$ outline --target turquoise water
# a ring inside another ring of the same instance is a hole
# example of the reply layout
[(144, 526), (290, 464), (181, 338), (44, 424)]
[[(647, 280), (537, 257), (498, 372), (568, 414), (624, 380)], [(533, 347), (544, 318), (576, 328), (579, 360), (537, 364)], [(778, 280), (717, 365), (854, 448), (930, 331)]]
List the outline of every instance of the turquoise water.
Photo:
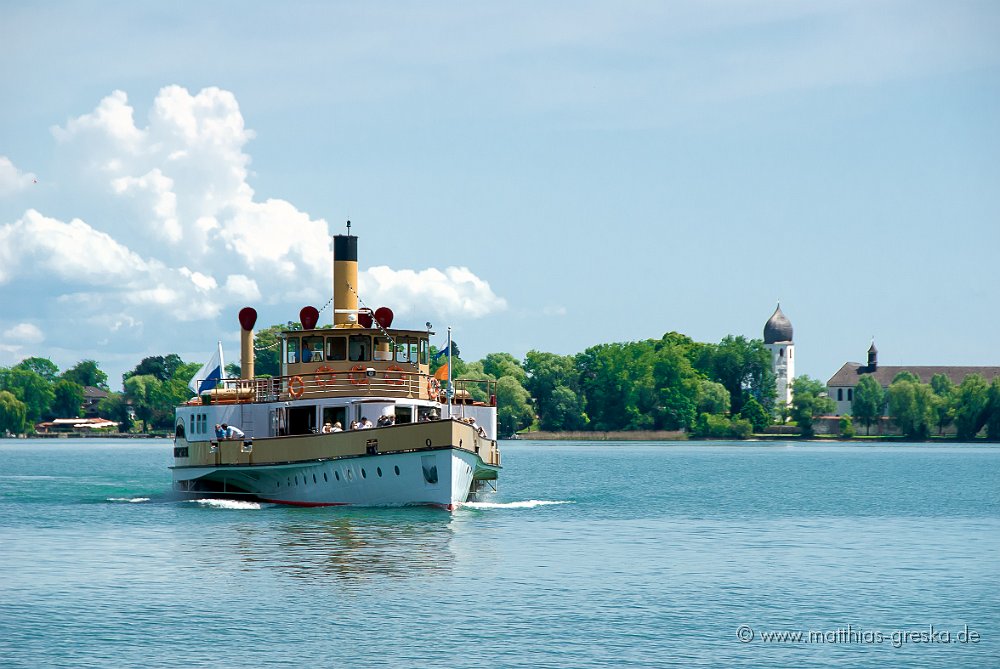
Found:
[[(0, 665), (7, 667), (215, 667), (250, 666), (351, 667), (1000, 667), (1000, 449), (975, 446), (872, 446), (792, 444), (608, 444), (505, 442), (501, 489), (494, 503), (462, 508), (452, 514), (436, 509), (306, 509), (244, 503), (174, 501), (169, 496), (170, 442), (9, 441), (0, 441)], [(813, 631), (813, 642), (764, 640), (762, 635)]]

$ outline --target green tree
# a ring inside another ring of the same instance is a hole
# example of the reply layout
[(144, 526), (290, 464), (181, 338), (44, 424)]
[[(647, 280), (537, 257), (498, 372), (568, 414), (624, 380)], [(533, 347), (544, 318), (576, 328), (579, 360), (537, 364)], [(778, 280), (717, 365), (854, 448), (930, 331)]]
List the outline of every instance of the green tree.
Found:
[(884, 392), (880, 384), (871, 375), (863, 375), (854, 390), (852, 410), (853, 416), (866, 426), (866, 434), (870, 435), (870, 427), (872, 423), (878, 421), (882, 415), (885, 402)]
[(965, 377), (953, 393), (954, 403), (954, 419), (959, 440), (971, 441), (982, 429), (986, 422), (988, 401), (988, 387), (984, 378), (978, 374), (973, 374)]
[(697, 397), (699, 376), (690, 361), (690, 349), (685, 341), (674, 333), (669, 333), (656, 343), (653, 361), (652, 377), (657, 391), (657, 402), (655, 408), (655, 428), (667, 430), (689, 430), (693, 427), (697, 410)]
[(50, 383), (54, 381), (58, 374), (58, 367), (50, 360), (46, 358), (36, 357), (29, 357), (18, 363), (14, 368), (31, 371), (37, 374)]
[(106, 419), (118, 421), (120, 432), (130, 432), (132, 425), (132, 421), (130, 416), (128, 403), (123, 393), (111, 392), (107, 397), (103, 398), (98, 402), (97, 409), (100, 416)]
[(73, 367), (67, 370), (61, 375), (63, 379), (73, 382), (85, 387), (89, 386), (108, 390), (107, 382), (108, 378), (107, 374), (100, 369), (96, 361), (92, 360), (84, 360), (79, 362)]
[(534, 399), (540, 426), (543, 430), (575, 430), (584, 428), (587, 421), (583, 411), (583, 404), (580, 397), (577, 393), (578, 379), (573, 357), (541, 352), (532, 350), (527, 353), (524, 366), (528, 376), (525, 386)]
[(0, 390), (0, 432), (15, 434), (24, 434), (27, 430), (28, 424), (26, 418), (27, 408), (24, 402), (20, 401), (13, 393), (5, 390)]
[(890, 384), (895, 382), (904, 380), (909, 381), (913, 383), (920, 383), (919, 377), (915, 374), (908, 370), (903, 370), (895, 375), (895, 376)]
[(51, 383), (37, 373), (26, 368), (15, 366), (6, 376), (6, 389), (13, 393), (18, 399), (26, 405), (26, 418), (32, 425), (48, 417), (55, 397)]
[(844, 415), (840, 417), (840, 435), (846, 439), (851, 439), (855, 436), (855, 432), (852, 419), (850, 415)]
[(987, 394), (986, 421), (987, 437), (992, 441), (1000, 441), (1000, 377), (995, 377), (991, 383)]
[(749, 421), (742, 419), (730, 419), (725, 416), (716, 414), (701, 413), (696, 421), (692, 430), (692, 437), (703, 439), (745, 439), (750, 437), (752, 433), (752, 426)]
[(131, 372), (127, 372), (124, 376), (126, 379), (132, 376), (150, 375), (161, 381), (167, 381), (172, 378), (173, 374), (180, 365), (184, 364), (181, 358), (176, 354), (169, 354), (166, 356), (152, 356), (144, 358)]
[(811, 437), (814, 433), (813, 428), (814, 420), (818, 417), (832, 413), (836, 406), (833, 400), (826, 396), (824, 383), (805, 375), (795, 378), (792, 384), (792, 402), (791, 415), (804, 436)]
[(512, 354), (500, 352), (502, 353), (490, 353), (481, 361), (484, 372), (497, 379), (507, 376), (513, 377), (522, 385), (525, 383), (527, 376), (521, 363)]
[(497, 382), (497, 415), (499, 436), (510, 436), (531, 425), (534, 419), (534, 413), (531, 403), (531, 396), (514, 376), (502, 376)]
[(151, 374), (129, 376), (125, 379), (124, 386), (126, 399), (131, 402), (137, 418), (143, 422), (143, 433), (148, 432), (157, 410), (161, 407), (163, 382)]
[(935, 399), (930, 386), (913, 381), (901, 374), (890, 385), (887, 393), (890, 416), (907, 438), (920, 440), (926, 439), (934, 420)]
[(80, 384), (64, 379), (57, 380), (53, 386), (54, 398), (52, 409), (53, 413), (58, 417), (72, 418), (80, 416), (84, 397), (84, 388)]
[(771, 424), (771, 416), (755, 398), (750, 397), (744, 405), (742, 410), (739, 415), (750, 422), (753, 431), (759, 433), (764, 431)]
[(730, 395), (728, 390), (722, 384), (704, 379), (697, 381), (697, 409), (698, 413), (718, 414), (722, 415), (728, 413), (730, 408)]
[(934, 374), (931, 379), (930, 385), (936, 397), (935, 408), (935, 422), (939, 431), (939, 435), (943, 433), (944, 429), (954, 421), (954, 400), (953, 395), (955, 387), (949, 378), (943, 374)]
[(730, 394), (731, 411), (739, 413), (748, 397), (752, 396), (769, 411), (773, 410), (775, 398), (775, 379), (772, 367), (771, 355), (761, 340), (729, 335), (716, 346), (703, 345), (696, 354), (697, 358), (696, 368), (702, 371), (707, 377), (724, 385)]

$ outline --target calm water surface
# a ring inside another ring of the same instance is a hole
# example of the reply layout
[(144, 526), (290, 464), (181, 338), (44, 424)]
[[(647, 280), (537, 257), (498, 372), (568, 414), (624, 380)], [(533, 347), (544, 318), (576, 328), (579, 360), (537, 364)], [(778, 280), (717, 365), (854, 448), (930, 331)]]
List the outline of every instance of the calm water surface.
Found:
[[(241, 502), (172, 500), (169, 495), (170, 442), (9, 440), (0, 442), (0, 665), (7, 667), (218, 667), (251, 666), (354, 667), (1000, 667), (1000, 448), (962, 445), (645, 444), (505, 442), (501, 490), (492, 503), (464, 507), (452, 514), (435, 509), (303, 509)], [(813, 642), (766, 640), (771, 632), (814, 633)]]

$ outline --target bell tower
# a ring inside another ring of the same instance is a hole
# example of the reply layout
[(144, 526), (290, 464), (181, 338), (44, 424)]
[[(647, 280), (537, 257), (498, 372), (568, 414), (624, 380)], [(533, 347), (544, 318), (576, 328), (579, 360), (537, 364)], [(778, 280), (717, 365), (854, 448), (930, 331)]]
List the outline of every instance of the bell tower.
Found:
[(781, 310), (779, 302), (775, 311), (765, 324), (763, 331), (763, 339), (765, 347), (769, 350), (772, 356), (772, 364), (776, 382), (776, 406), (791, 405), (792, 391), (791, 385), (794, 378), (794, 353), (793, 330), (791, 323)]

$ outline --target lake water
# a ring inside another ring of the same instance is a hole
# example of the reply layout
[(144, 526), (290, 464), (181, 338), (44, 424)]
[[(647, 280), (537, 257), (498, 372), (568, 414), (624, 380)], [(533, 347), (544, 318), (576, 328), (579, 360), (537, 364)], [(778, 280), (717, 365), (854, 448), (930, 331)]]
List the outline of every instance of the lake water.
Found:
[[(7, 667), (500, 667), (1000, 667), (1000, 448), (986, 446), (801, 444), (645, 444), (504, 442), (504, 468), (495, 502), (464, 507), (451, 514), (437, 509), (292, 508), (231, 501), (176, 502), (168, 496), (171, 444), (166, 441), (0, 441), (0, 665)], [(803, 633), (802, 640), (770, 636)]]

